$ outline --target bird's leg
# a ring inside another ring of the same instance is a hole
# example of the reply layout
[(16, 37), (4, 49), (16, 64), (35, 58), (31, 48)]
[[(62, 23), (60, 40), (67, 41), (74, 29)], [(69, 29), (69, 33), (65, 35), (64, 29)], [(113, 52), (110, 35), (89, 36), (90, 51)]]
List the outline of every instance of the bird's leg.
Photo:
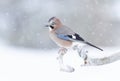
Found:
[(60, 70), (62, 71), (71, 72), (75, 71), (73, 70), (75, 69), (69, 66), (65, 65), (64, 66), (63, 57), (67, 52), (67, 49), (65, 48), (61, 48), (58, 53), (59, 55), (57, 58), (58, 62), (59, 60)]

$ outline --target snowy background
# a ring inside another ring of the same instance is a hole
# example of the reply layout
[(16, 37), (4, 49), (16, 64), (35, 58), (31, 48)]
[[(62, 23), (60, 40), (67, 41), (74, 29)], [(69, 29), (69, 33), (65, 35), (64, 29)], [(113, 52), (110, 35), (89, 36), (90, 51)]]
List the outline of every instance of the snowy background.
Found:
[[(80, 64), (82, 63), (82, 59), (80, 59), (76, 52), (70, 51), (68, 55), (66, 55), (67, 60), (68, 64), (73, 65), (76, 69), (77, 70), (73, 73), (68, 73), (60, 72), (59, 69), (56, 59), (58, 47), (51, 41), (48, 35), (48, 29), (44, 28), (44, 26), (47, 22), (50, 17), (55, 16), (61, 19), (63, 23), (78, 33), (86, 40), (98, 46), (103, 47), (103, 49), (105, 49), (103, 57), (108, 56), (115, 53), (116, 52), (120, 52), (119, 50), (120, 46), (120, 10), (120, 1), (118, 0), (62, 0), (0, 0), (0, 81), (42, 81), (40, 80), (47, 81), (74, 81), (72, 80), (81, 81), (79, 80), (88, 81), (119, 81), (119, 70), (120, 66), (118, 61), (111, 64), (100, 66), (85, 67), (81, 67)], [(95, 50), (96, 49), (89, 48), (93, 51), (89, 53), (91, 54), (89, 55), (97, 57), (99, 56), (101, 57), (103, 55), (95, 55), (100, 53)]]
[(61, 1), (55, 0), (0, 0), (0, 37), (5, 40), (6, 40), (6, 42), (12, 45), (24, 47), (35, 48), (42, 48), (46, 49), (47, 48), (56, 47), (56, 45), (51, 41), (50, 40), (48, 36), (48, 31), (44, 26), (47, 22), (49, 18), (55, 16), (61, 19), (62, 22), (78, 33), (85, 39), (91, 42), (96, 45), (105, 46), (119, 46), (120, 44), (120, 37), (119, 39), (120, 33), (119, 31), (120, 29), (120, 2), (119, 0), (70, 0), (59, 0)]

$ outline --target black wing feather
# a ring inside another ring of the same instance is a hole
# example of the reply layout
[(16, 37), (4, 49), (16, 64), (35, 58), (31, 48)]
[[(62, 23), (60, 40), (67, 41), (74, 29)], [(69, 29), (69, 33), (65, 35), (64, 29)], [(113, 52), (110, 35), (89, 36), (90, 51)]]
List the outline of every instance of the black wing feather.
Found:
[[(68, 35), (67, 36), (72, 39), (75, 40), (83, 41), (85, 40), (81, 37), (79, 37), (81, 36), (75, 33), (74, 35)], [(72, 37), (74, 36), (75, 38)]]
[(84, 41), (85, 40), (81, 37), (79, 37), (81, 36), (75, 33), (74, 35), (76, 38), (76, 40)]
[[(74, 41), (75, 40), (81, 41), (87, 44), (100, 50), (102, 51), (104, 50), (90, 43), (85, 41), (82, 37), (79, 37), (81, 36), (75, 33), (74, 35), (75, 37)], [(72, 36), (73, 35), (66, 35), (70, 38), (73, 39)]]

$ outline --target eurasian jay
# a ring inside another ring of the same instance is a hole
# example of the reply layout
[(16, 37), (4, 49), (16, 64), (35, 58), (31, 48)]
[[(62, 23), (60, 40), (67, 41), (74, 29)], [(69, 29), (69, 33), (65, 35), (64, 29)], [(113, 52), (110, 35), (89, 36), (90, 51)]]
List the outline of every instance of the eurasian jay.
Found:
[[(103, 51), (104, 50), (86, 41), (81, 37), (79, 36), (81, 35), (79, 35), (72, 30), (66, 26), (62, 24), (62, 23), (58, 18), (54, 17), (50, 18), (48, 21), (48, 25), (45, 26), (48, 27), (49, 27), (49, 35), (52, 40), (59, 46), (61, 47), (61, 48), (58, 53), (59, 53), (59, 57), (58, 58), (60, 65), (61, 68), (60, 69), (64, 71), (71, 72), (75, 71), (73, 70), (75, 69), (69, 66), (65, 66), (63, 63), (63, 56), (67, 51), (67, 49), (76, 45), (77, 44), (73, 44), (76, 42), (83, 45), (82, 48), (84, 45), (88, 45), (98, 49), (99, 50)], [(86, 64), (87, 62), (86, 61), (87, 57), (84, 58), (84, 63)]]

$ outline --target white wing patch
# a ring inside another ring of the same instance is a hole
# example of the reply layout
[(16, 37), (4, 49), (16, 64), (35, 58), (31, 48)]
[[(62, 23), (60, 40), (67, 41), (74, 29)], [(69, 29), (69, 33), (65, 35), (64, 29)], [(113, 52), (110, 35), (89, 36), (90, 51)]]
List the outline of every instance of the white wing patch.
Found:
[(76, 39), (76, 36), (74, 35), (71, 36), (73, 37), (71, 38)]

